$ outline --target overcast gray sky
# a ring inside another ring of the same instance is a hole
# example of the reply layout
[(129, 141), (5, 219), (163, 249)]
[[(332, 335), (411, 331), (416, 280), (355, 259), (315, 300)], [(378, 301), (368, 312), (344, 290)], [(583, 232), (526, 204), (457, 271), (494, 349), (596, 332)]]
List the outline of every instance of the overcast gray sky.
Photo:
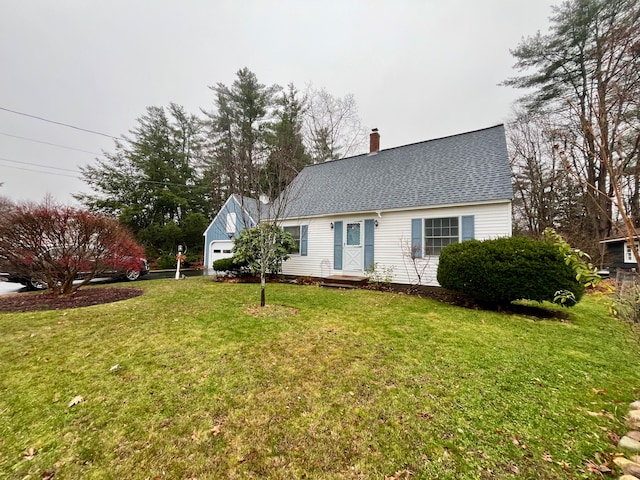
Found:
[[(119, 137), (133, 127), (148, 105), (165, 106), (174, 101), (194, 113), (213, 107), (213, 94), (207, 87), (220, 82), (231, 85), (238, 69), (247, 66), (266, 84), (325, 87), (334, 97), (354, 93), (364, 126), (380, 128), (382, 149), (491, 126), (509, 120), (512, 102), (522, 93), (497, 84), (514, 74), (510, 52), (523, 37), (546, 31), (553, 1), (541, 0), (325, 0), (261, 0), (145, 0), (3, 0), (0, 6), (0, 108), (10, 109)], [(72, 204), (71, 194), (88, 190), (76, 172), (79, 166), (91, 164), (97, 155), (24, 140), (18, 136), (96, 153), (113, 150), (113, 140), (0, 110), (0, 195), (16, 200), (40, 200), (49, 192), (60, 202)]]

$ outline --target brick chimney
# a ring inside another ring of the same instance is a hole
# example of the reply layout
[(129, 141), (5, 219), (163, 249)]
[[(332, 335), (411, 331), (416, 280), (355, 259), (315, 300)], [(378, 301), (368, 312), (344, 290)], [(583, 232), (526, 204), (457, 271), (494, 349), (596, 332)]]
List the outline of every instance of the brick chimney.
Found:
[(370, 153), (374, 153), (379, 151), (380, 149), (380, 135), (377, 128), (373, 128), (371, 133), (370, 134)]

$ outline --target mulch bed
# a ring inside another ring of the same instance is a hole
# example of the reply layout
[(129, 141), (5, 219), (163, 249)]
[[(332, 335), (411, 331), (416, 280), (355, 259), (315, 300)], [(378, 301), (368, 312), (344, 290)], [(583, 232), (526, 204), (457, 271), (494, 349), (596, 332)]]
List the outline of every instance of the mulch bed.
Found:
[(0, 312), (24, 312), (44, 310), (56, 310), (83, 307), (108, 303), (124, 300), (142, 295), (145, 291), (135, 288), (89, 288), (85, 289), (80, 289), (70, 296), (54, 295), (48, 291), (42, 292), (13, 294), (0, 296)]
[[(414, 295), (465, 308), (480, 310), (495, 310), (488, 306), (481, 304), (471, 297), (462, 293), (448, 290), (441, 287), (429, 286), (413, 286), (409, 288), (405, 285), (393, 285), (389, 288), (392, 291)], [(505, 313), (509, 313), (533, 317), (543, 319), (550, 319), (569, 320), (569, 312), (545, 309), (543, 306), (528, 305), (524, 305), (513, 303), (508, 308), (499, 310)]]

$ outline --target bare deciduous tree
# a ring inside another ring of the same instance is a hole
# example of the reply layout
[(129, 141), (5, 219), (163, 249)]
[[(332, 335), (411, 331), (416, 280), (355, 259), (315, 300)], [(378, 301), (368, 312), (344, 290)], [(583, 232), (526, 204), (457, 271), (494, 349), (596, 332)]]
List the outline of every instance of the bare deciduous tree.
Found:
[(416, 246), (412, 246), (411, 239), (404, 236), (402, 236), (400, 240), (400, 246), (404, 265), (407, 276), (411, 280), (411, 285), (410, 289), (415, 289), (420, 286), (436, 278), (429, 278), (428, 275), (430, 268), (430, 257), (423, 258), (422, 251), (421, 253), (422, 247)]
[(521, 101), (530, 112), (551, 113), (551, 118), (556, 125), (557, 149), (568, 172), (578, 179), (587, 193), (585, 207), (592, 221), (588, 233), (597, 239), (605, 238), (612, 233), (616, 211), (620, 213), (623, 221), (623, 230), (633, 245), (637, 222), (634, 218), (638, 196), (638, 145), (640, 141), (640, 123), (638, 99), (640, 95), (640, 0), (569, 0), (554, 8), (550, 33), (527, 38), (512, 53), (517, 58), (516, 68), (523, 74), (504, 83), (520, 88), (535, 89)]
[(319, 163), (349, 156), (354, 154), (365, 144), (367, 137), (366, 129), (362, 125), (358, 113), (358, 109), (355, 97), (351, 94), (346, 95), (342, 98), (333, 96), (323, 88), (316, 89), (309, 85), (306, 94), (306, 102), (307, 106), (304, 125), (304, 135), (307, 148), (315, 163)]

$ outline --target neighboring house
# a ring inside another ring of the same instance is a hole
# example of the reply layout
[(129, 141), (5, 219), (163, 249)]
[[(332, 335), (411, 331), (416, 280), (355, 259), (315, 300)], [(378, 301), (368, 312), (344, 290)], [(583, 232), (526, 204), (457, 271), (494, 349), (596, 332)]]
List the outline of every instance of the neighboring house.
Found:
[(232, 257), (233, 240), (242, 229), (254, 227), (258, 222), (260, 217), (260, 207), (259, 202), (254, 199), (240, 196), (234, 194), (229, 197), (214, 219), (209, 225), (204, 233), (204, 265), (206, 269), (212, 269), (215, 260)]
[[(632, 250), (626, 237), (618, 237), (601, 241), (605, 248), (604, 254), (605, 262), (611, 276), (614, 276), (618, 270), (633, 270), (637, 271), (638, 265), (633, 254)], [(638, 245), (640, 239), (636, 239), (636, 244)]]
[(437, 285), (436, 274), (439, 253), (444, 246), (469, 239), (485, 239), (510, 236), (512, 229), (511, 202), (513, 198), (510, 169), (503, 124), (490, 128), (379, 151), (380, 136), (376, 128), (370, 135), (370, 153), (305, 167), (286, 190), (286, 206), (281, 225), (297, 239), (298, 248), (282, 266), (284, 275), (308, 276), (325, 278), (332, 275), (363, 276), (373, 264), (382, 271), (393, 269), (393, 283)]

